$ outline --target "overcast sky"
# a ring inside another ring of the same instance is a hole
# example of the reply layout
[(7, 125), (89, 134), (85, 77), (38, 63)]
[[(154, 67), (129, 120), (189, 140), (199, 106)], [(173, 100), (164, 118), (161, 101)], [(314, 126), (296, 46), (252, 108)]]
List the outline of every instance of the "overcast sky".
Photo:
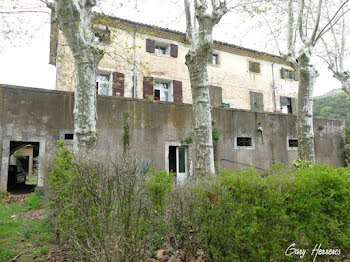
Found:
[[(4, 26), (2, 26), (3, 30), (0, 30), (0, 45), (0, 83), (41, 88), (55, 89), (55, 67), (48, 64), (49, 57), (50, 23), (49, 15), (45, 13), (21, 13), (9, 16), (7, 15), (0, 15), (0, 25), (8, 24), (10, 30), (19, 30), (13, 34), (9, 33), (4, 33)], [(103, 0), (101, 6), (104, 12), (108, 14), (135, 21), (182, 31), (185, 31), (185, 22), (183, 6), (183, 0), (148, 0), (128, 1), (122, 5), (116, 4), (116, 0)], [(214, 31), (214, 39), (230, 43), (257, 50), (271, 52), (275, 50), (274, 45), (267, 36), (268, 32), (263, 30), (262, 27), (256, 28), (255, 22), (241, 15), (232, 13), (226, 15), (221, 21)], [(314, 95), (320, 95), (340, 86), (339, 82), (335, 80), (325, 66), (318, 65), (320, 76), (316, 84)], [(0, 10), (9, 10), (10, 6), (6, 5), (5, 1), (9, 4), (18, 1), (17, 6), (24, 4), (27, 7), (38, 6), (36, 0), (0, 0)], [(14, 29), (10, 27), (17, 24), (23, 20), (22, 26), (16, 26)]]

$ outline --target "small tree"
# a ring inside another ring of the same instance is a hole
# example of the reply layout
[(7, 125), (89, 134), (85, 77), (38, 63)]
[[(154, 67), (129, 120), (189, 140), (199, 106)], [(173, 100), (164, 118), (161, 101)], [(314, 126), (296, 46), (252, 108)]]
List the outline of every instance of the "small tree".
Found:
[(212, 133), (212, 125), (211, 108), (209, 94), (209, 88), (207, 66), (208, 60), (212, 53), (213, 45), (213, 39), (212, 34), (214, 26), (218, 24), (223, 15), (228, 11), (226, 1), (222, 1), (213, 0), (209, 4), (207, 0), (194, 0), (193, 7), (189, 0), (184, 0), (186, 17), (186, 35), (187, 39), (190, 43), (190, 49), (186, 56), (186, 64), (189, 70), (193, 105), (194, 129), (195, 165), (195, 173), (215, 173)]

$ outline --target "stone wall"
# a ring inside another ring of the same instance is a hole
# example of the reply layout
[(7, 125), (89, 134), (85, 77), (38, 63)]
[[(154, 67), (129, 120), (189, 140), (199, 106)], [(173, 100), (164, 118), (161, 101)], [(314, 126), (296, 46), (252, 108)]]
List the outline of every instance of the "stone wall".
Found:
[[(188, 104), (179, 104), (135, 99), (98, 96), (98, 150), (102, 152), (111, 151), (121, 151), (123, 147), (123, 128), (125, 121), (125, 112), (129, 114), (128, 120), (130, 137), (130, 146), (139, 152), (145, 160), (151, 160), (156, 164), (158, 169), (168, 169), (168, 145), (178, 146), (183, 145), (187, 148), (187, 172), (191, 173), (193, 169), (193, 147), (189, 138), (193, 138), (192, 123), (192, 107)], [(64, 135), (73, 133), (73, 93), (62, 91), (53, 91), (38, 89), (0, 85), (0, 117), (1, 122), (0, 131), (1, 188), (6, 190), (10, 141), (39, 142), (39, 157), (57, 150), (57, 140), (64, 140)], [(296, 116), (290, 115), (267, 113), (261, 113), (241, 110), (214, 108), (213, 115), (220, 137), (218, 144), (218, 152), (219, 166), (223, 168), (245, 168), (250, 164), (261, 169), (266, 169), (273, 163), (281, 162), (290, 165), (297, 156), (297, 150), (287, 150), (287, 138), (296, 137)], [(343, 134), (344, 122), (335, 120), (314, 119), (315, 135), (316, 162), (325, 163), (335, 166), (344, 166), (343, 147), (344, 149)], [(253, 142), (253, 147), (248, 149), (239, 148), (235, 143), (235, 137), (243, 135), (251, 137)], [(39, 163), (39, 187), (43, 182), (42, 168)], [(263, 137), (257, 130), (260, 125), (263, 129)], [(70, 145), (71, 140), (67, 140), (65, 144)]]

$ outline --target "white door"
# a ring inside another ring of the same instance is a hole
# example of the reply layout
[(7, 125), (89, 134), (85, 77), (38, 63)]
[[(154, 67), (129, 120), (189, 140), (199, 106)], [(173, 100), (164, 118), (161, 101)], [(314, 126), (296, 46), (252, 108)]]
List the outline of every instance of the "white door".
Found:
[(186, 152), (186, 148), (184, 147), (177, 147), (176, 150), (176, 155), (177, 175), (177, 182), (179, 183), (183, 183), (185, 180), (187, 176), (186, 169), (186, 158), (187, 160)]

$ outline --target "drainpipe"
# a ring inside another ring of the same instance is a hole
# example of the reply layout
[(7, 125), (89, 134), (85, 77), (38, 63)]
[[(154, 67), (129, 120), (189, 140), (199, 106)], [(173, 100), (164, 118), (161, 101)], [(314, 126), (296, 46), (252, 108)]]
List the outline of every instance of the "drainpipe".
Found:
[(273, 91), (272, 96), (273, 98), (274, 112), (278, 111), (277, 110), (277, 102), (276, 100), (277, 96), (277, 92), (275, 84), (274, 71), (274, 61), (272, 64), (272, 93)]
[(133, 37), (133, 78), (132, 76), (133, 84), (133, 98), (137, 98), (137, 84), (136, 67), (136, 34), (138, 29), (138, 25), (136, 25)]

